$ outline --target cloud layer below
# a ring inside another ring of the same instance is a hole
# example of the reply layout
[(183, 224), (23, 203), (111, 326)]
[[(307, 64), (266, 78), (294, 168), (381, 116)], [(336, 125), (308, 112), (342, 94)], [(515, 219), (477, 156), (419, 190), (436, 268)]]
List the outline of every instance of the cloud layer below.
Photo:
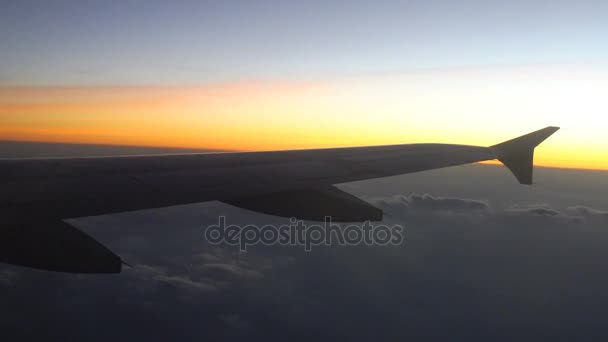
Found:
[[(453, 338), (484, 341), (551, 338), (585, 340), (599, 340), (608, 336), (602, 314), (608, 306), (608, 276), (604, 269), (608, 261), (608, 215), (601, 200), (587, 201), (592, 192), (559, 192), (561, 197), (554, 195), (552, 179), (561, 178), (541, 173), (538, 186), (531, 190), (512, 190), (514, 185), (490, 167), (475, 167), (464, 172), (478, 174), (479, 189), (471, 189), (472, 183), (458, 176), (463, 169), (447, 169), (439, 174), (450, 176), (422, 184), (418, 175), (344, 186), (387, 212), (385, 221), (406, 226), (404, 246), (319, 247), (308, 253), (301, 248), (274, 246), (252, 246), (245, 254), (230, 246), (208, 246), (203, 239), (204, 226), (215, 223), (218, 215), (225, 215), (231, 223), (288, 223), (285, 219), (256, 214), (215, 202), (72, 220), (74, 224), (100, 239), (135, 266), (116, 276), (89, 276), (48, 273), (7, 266), (0, 267), (0, 327), (8, 339), (83, 340), (239, 340), (243, 338), (274, 340), (331, 340), (338, 338), (352, 340), (389, 339), (442, 340)], [(496, 186), (493, 192), (482, 190), (486, 178)], [(416, 186), (430, 190), (417, 193)], [(568, 177), (586, 177), (575, 172)], [(509, 191), (530, 191), (530, 195)]]

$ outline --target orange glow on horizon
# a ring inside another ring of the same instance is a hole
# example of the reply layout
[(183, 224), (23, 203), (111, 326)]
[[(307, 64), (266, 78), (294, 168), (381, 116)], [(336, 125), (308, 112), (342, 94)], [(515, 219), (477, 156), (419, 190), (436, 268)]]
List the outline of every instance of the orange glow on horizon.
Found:
[(0, 87), (0, 140), (33, 141), (198, 148), (225, 150), (270, 150), (356, 146), (432, 142), (489, 146), (549, 125), (561, 125), (562, 129), (537, 149), (536, 165), (569, 168), (608, 169), (608, 145), (601, 127), (592, 123), (608, 106), (601, 91), (603, 76), (592, 76), (588, 73), (577, 74), (579, 84), (562, 75), (524, 79), (528, 74), (510, 71), (496, 76), (468, 72), (464, 75), (457, 72), (320, 82), (255, 82), (194, 87)]

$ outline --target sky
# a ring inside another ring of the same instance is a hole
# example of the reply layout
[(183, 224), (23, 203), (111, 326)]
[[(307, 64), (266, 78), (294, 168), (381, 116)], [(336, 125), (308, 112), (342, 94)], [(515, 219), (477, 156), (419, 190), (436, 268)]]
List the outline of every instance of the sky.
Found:
[(537, 163), (549, 166), (608, 169), (608, 148), (602, 123), (608, 108), (605, 92), (608, 88), (608, 3), (599, 1), (258, 1), (5, 1), (0, 7), (0, 140), (42, 141), (180, 147), (231, 150), (257, 150), (429, 142), (489, 145), (553, 124), (563, 128), (538, 154)]

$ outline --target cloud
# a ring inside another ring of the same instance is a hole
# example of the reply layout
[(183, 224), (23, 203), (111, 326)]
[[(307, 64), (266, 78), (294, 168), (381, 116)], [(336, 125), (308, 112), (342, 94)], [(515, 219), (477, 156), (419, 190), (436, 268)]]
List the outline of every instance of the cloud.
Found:
[(180, 287), (184, 287), (190, 289), (194, 289), (204, 291), (215, 291), (218, 289), (213, 285), (204, 283), (204, 282), (193, 281), (187, 277), (179, 276), (162, 276), (160, 275), (155, 277), (157, 280), (171, 284)]
[(424, 195), (413, 195), (409, 196), (410, 208), (416, 209), (434, 211), (465, 212), (485, 212), (489, 210), (489, 206), (487, 202), (479, 200), (456, 198), (448, 198), (436, 197), (426, 194)]
[(567, 208), (566, 210), (585, 216), (597, 216), (608, 217), (608, 211), (604, 211), (588, 207), (586, 206), (578, 205), (576, 206), (572, 206)]
[(204, 272), (215, 273), (223, 273), (231, 276), (235, 278), (255, 279), (262, 277), (262, 273), (256, 270), (248, 269), (236, 264), (231, 264), (214, 263), (210, 264), (205, 264), (198, 268)]
[(221, 260), (221, 257), (215, 254), (208, 252), (204, 252), (197, 255), (195, 255), (192, 257), (196, 260), (200, 260), (202, 262), (217, 262)]
[(400, 195), (384, 198), (378, 198), (370, 199), (370, 202), (385, 210), (389, 215), (398, 215), (408, 213), (412, 214), (419, 213), (444, 214), (468, 214), (472, 213), (479, 214), (490, 212), (491, 208), (487, 201), (462, 198), (457, 198), (435, 197), (429, 194), (412, 194), (410, 195)]
[(207, 292), (213, 292), (219, 290), (214, 284), (201, 281), (194, 280), (189, 277), (189, 275), (174, 275), (170, 274), (163, 268), (139, 264), (134, 266), (131, 276), (136, 278), (140, 281), (155, 281), (169, 284), (175, 287), (191, 290)]
[(263, 273), (273, 269), (273, 260), (259, 256), (235, 255), (235, 253), (217, 247), (206, 252), (199, 253), (184, 257), (174, 257), (166, 262), (165, 265), (150, 265), (142, 263), (135, 264), (132, 269), (126, 269), (125, 272), (140, 281), (157, 282), (170, 285), (174, 287), (200, 292), (216, 292), (247, 281), (254, 281), (263, 278)]
[(133, 300), (144, 297), (149, 304), (154, 306), (163, 301), (158, 296), (169, 290), (182, 293), (185, 300), (189, 300), (203, 296), (216, 293), (220, 290), (220, 286), (212, 279), (199, 278), (194, 274), (185, 273), (179, 268), (170, 266), (158, 265), (134, 264), (132, 268), (126, 268), (119, 276), (125, 281), (122, 284), (130, 294)]
[(580, 205), (570, 206), (563, 210), (556, 209), (551, 205), (546, 203), (528, 204), (514, 204), (500, 210), (493, 209), (489, 200), (451, 197), (440, 197), (427, 194), (412, 194), (408, 195), (398, 195), (387, 197), (366, 198), (369, 202), (383, 210), (388, 218), (395, 219), (412, 218), (420, 215), (425, 216), (432, 215), (438, 218), (443, 215), (466, 217), (478, 217), (482, 214), (487, 217), (494, 216), (499, 219), (505, 215), (547, 217), (559, 218), (579, 222), (585, 219), (600, 218), (608, 217), (608, 211), (601, 210)]
[[(30, 327), (37, 326), (46, 335), (95, 341), (148, 339), (153, 340), (302, 340), (302, 335), (319, 340), (421, 339), (444, 340), (446, 336), (474, 340), (497, 340), (496, 331), (506, 340), (523, 339), (518, 334), (525, 330), (528, 339), (554, 337), (579, 340), (581, 330), (596, 340), (608, 336), (604, 321), (594, 314), (608, 308), (608, 297), (602, 295), (608, 286), (608, 275), (603, 271), (608, 261), (608, 235), (602, 201), (588, 201), (592, 206), (571, 206), (579, 197), (538, 198), (525, 191), (508, 196), (512, 183), (493, 192), (471, 191), (469, 185), (442, 197), (422, 191), (408, 195), (387, 196), (376, 190), (358, 194), (389, 213), (388, 219), (406, 227), (406, 243), (400, 246), (318, 247), (308, 254), (298, 247), (257, 245), (242, 254), (234, 246), (210, 246), (203, 242), (202, 230), (205, 225), (216, 223), (218, 213), (228, 214), (231, 223), (284, 223), (285, 219), (247, 213), (218, 204), (194, 205), (81, 220), (83, 228), (89, 228), (135, 266), (119, 275), (105, 276), (74, 276), (10, 267), (0, 271), (0, 314), (6, 318), (0, 325), (8, 340), (24, 340), (39, 337)], [(108, 328), (101, 331), (90, 329), (90, 322), (103, 321)], [(391, 193), (400, 184), (394, 180), (384, 192)], [(570, 324), (555, 325), (556, 320)]]
[(535, 204), (527, 206), (514, 205), (504, 210), (506, 213), (519, 214), (528, 214), (553, 217), (554, 216), (563, 215), (557, 210), (553, 209), (550, 205), (546, 204)]

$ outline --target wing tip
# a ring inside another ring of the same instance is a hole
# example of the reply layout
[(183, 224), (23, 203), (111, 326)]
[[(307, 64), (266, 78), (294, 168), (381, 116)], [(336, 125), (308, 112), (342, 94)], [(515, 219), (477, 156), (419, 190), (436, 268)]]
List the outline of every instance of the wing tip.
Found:
[(497, 159), (503, 163), (514, 175), (521, 184), (528, 185), (533, 185), (533, 168), (534, 151), (536, 147), (560, 129), (558, 126), (549, 126), (544, 128), (493, 146), (492, 147), (497, 152)]

